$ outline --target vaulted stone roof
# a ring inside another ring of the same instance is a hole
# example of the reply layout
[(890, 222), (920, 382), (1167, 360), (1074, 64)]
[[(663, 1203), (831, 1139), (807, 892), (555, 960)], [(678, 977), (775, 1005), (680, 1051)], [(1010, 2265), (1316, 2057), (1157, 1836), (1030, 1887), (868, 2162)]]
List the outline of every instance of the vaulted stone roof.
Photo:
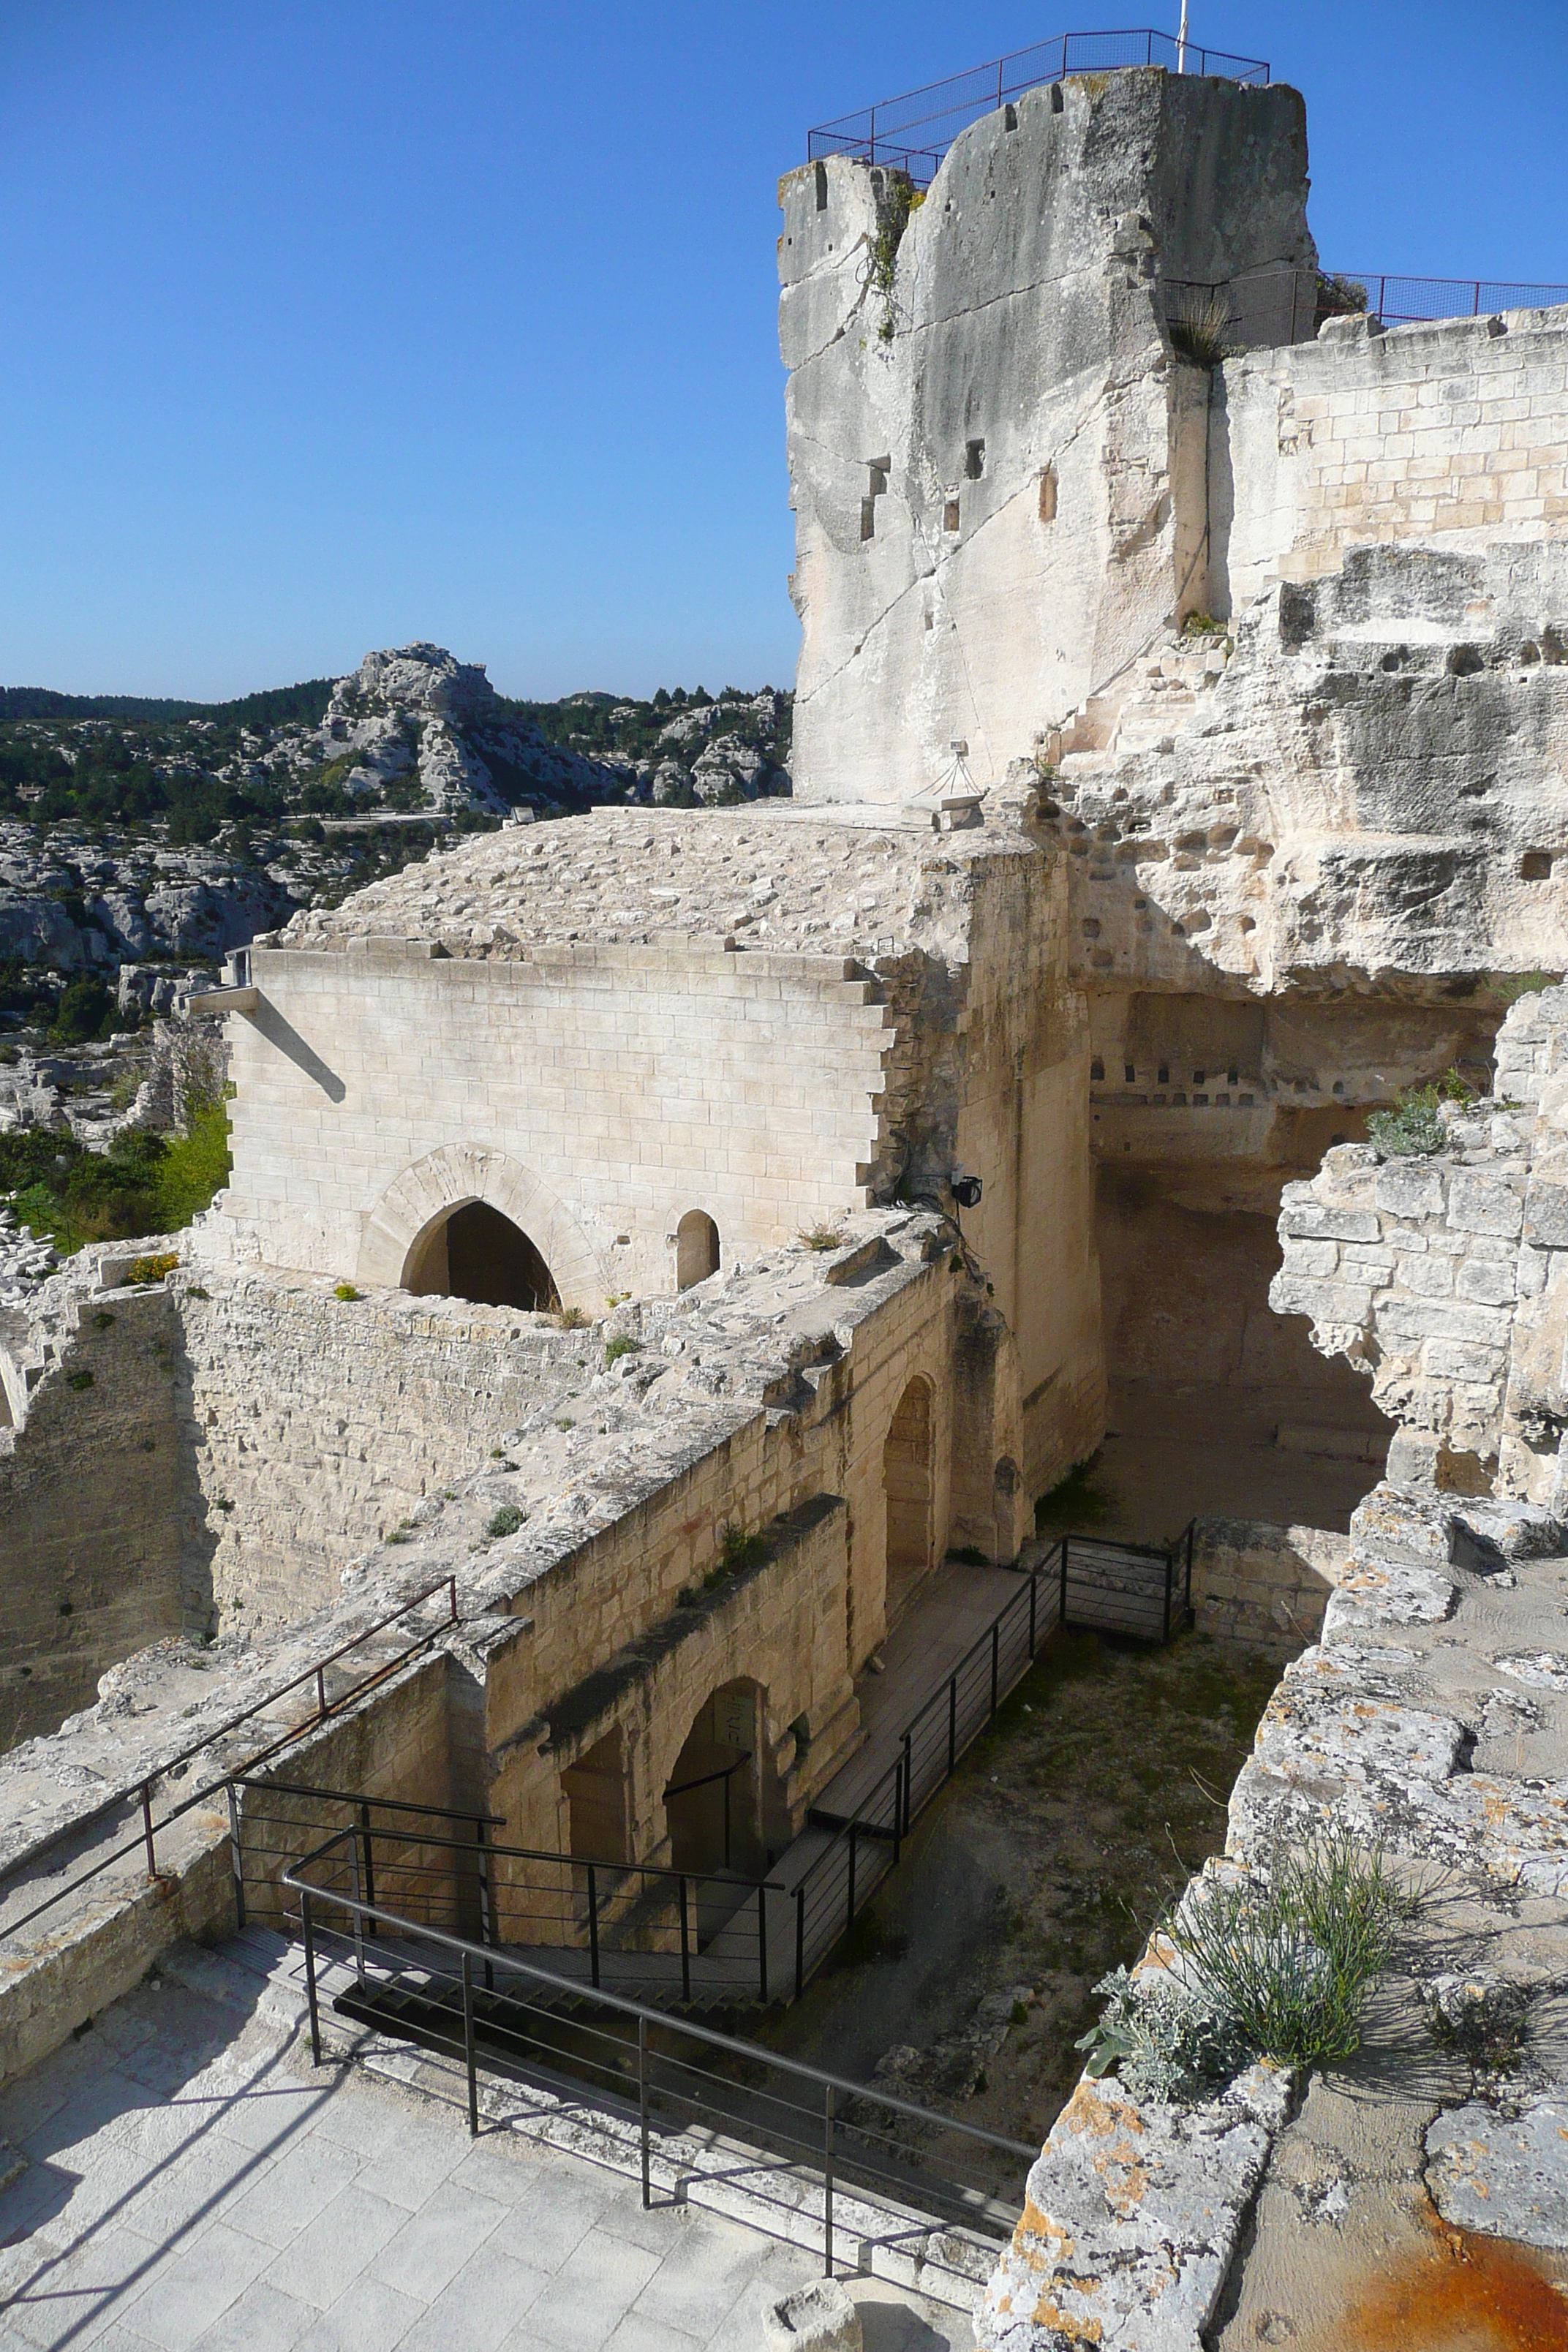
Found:
[(784, 805), (733, 812), (619, 809), (474, 836), (356, 894), (337, 908), (302, 912), (280, 937), (284, 944), (331, 949), (361, 937), (438, 940), (453, 955), (521, 957), (537, 944), (584, 941), (638, 944), (681, 936), (781, 951), (889, 955), (920, 948), (954, 962), (964, 961), (977, 868), (994, 859), (1038, 856), (1039, 851), (1002, 817), (953, 834), (901, 826), (897, 812), (792, 808)]

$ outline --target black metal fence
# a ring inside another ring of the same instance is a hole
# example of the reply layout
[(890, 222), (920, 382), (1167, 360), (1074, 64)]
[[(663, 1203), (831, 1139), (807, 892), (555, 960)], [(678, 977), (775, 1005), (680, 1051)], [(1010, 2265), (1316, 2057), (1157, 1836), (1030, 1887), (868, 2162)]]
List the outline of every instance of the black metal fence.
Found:
[(1194, 1527), (1169, 1547), (1137, 1546), (1090, 1535), (1066, 1535), (1029, 1570), (960, 1661), (926, 1697), (899, 1734), (892, 1760), (838, 1811), (819, 1803), (807, 1819), (824, 1841), (804, 1867), (764, 1877), (721, 1867), (696, 1871), (531, 1849), (501, 1841), (499, 1817), (354, 1796), (264, 1779), (236, 1781), (229, 1790), (237, 1916), (297, 1924), (283, 1909), (284, 1864), (316, 1843), (332, 1891), (352, 1902), (387, 1902), (405, 1921), (468, 1936), (485, 1950), (530, 1951), (581, 1996), (609, 1989), (658, 2005), (763, 2006), (797, 1998), (897, 1863), (912, 1824), (998, 1713), (1058, 1625), (1162, 1643), (1190, 1624)]
[[(14, 1857), (0, 1869), (0, 1906), (35, 1883), (48, 1889), (17, 1916), (5, 1916), (0, 1940), (14, 1937), (89, 1883), (135, 1856), (144, 1862), (147, 1879), (160, 1879), (157, 1838), (197, 1808), (208, 1806), (232, 1790), (232, 1770), (202, 1781), (171, 1803), (165, 1800), (169, 1783), (178, 1781), (195, 1759), (224, 1747), (258, 1718), (266, 1717), (297, 1692), (308, 1693), (306, 1713), (247, 1754), (239, 1769), (251, 1771), (358, 1702), (423, 1654), (458, 1619), (456, 1578), (447, 1576), (368, 1626), (319, 1661), (222, 1723), (213, 1726), (142, 1780)], [(437, 1604), (434, 1622), (415, 1625), (404, 1648), (355, 1674), (343, 1668), (352, 1653), (426, 1610), (432, 1601)], [(112, 1837), (135, 1822), (131, 1838), (95, 1852), (99, 1837)], [(90, 1852), (87, 1866), (67, 1877), (64, 1874)]]
[(558, 2086), (562, 2076), (588, 2087), (608, 2134), (620, 2123), (626, 2147), (638, 2151), (644, 2206), (653, 2204), (656, 2167), (673, 2197), (703, 2162), (795, 2225), (803, 2215), (802, 2175), (820, 2183), (826, 2273), (833, 2274), (836, 2201), (847, 2186), (895, 2202), (879, 2235), (918, 2242), (924, 2262), (969, 2279), (925, 2216), (934, 2214), (985, 2240), (1008, 2236), (1035, 2148), (606, 1990), (585, 1997), (581, 1984), (546, 1967), (426, 1926), (332, 1882), (356, 1868), (353, 1829), (302, 1859), (283, 1879), (300, 1908), (313, 2063), (322, 2063), (321, 2006), (458, 2059), (465, 2073), (469, 2133), (479, 2131), (479, 2069)]
[(1091, 1536), (1063, 1537), (1040, 1565), (1020, 1574), (1019, 1588), (942, 1684), (928, 1697), (901, 1734), (896, 1760), (845, 1818), (814, 1807), (810, 1820), (836, 1833), (794, 1888), (796, 1992), (849, 1927), (872, 1891), (895, 1865), (913, 1819), (955, 1770), (958, 1761), (994, 1719), (1002, 1703), (1030, 1669), (1041, 1643), (1059, 1623), (1163, 1643), (1189, 1624), (1194, 1524), (1169, 1548), (1131, 1546)]
[(1166, 326), (1178, 331), (1197, 330), (1210, 346), (1222, 345), (1226, 351), (1280, 347), (1310, 340), (1331, 316), (1365, 314), (1388, 326), (1484, 315), (1510, 309), (1544, 308), (1568, 302), (1568, 284), (1463, 280), (1278, 268), (1244, 273), (1228, 281), (1162, 280)]
[(1174, 1544), (1168, 1547), (1146, 1547), (1079, 1536), (1064, 1536), (1059, 1542), (1059, 1624), (1121, 1634), (1138, 1640), (1165, 1642), (1192, 1622), (1191, 1587), (1195, 1522), (1192, 1522)]
[(904, 172), (917, 185), (928, 184), (954, 140), (973, 122), (1026, 91), (1078, 74), (1157, 64), (1177, 72), (1220, 77), (1261, 87), (1269, 81), (1268, 62), (1180, 43), (1166, 32), (1144, 29), (1065, 34), (809, 130), (808, 161), (837, 154)]
[(502, 1817), (259, 1780), (242, 1784), (231, 1812), (232, 1861), (238, 1923), (297, 1925), (287, 1903), (288, 1864), (314, 1844), (319, 1886), (353, 1901), (389, 1905), (404, 1921), (467, 1935), (489, 1954), (504, 1946), (538, 1956), (580, 1995), (610, 1987), (647, 2000), (764, 2006), (793, 1990), (774, 1954), (787, 1949), (787, 1891), (781, 1881), (720, 1869), (701, 1871), (576, 1856), (510, 1843), (497, 1836)]
[(1510, 310), (1545, 308), (1568, 302), (1568, 284), (1522, 281), (1483, 281), (1352, 272), (1339, 273), (1340, 279), (1365, 289), (1367, 311), (1385, 324), (1413, 323), (1459, 317), (1488, 315)]

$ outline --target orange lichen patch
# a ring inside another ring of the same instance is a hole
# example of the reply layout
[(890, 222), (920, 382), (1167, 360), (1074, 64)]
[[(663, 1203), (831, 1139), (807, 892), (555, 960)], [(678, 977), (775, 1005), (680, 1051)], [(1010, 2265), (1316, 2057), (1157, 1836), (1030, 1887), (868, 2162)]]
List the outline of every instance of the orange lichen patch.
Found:
[(1137, 2161), (1137, 2149), (1125, 2141), (1092, 2158), (1093, 2169), (1100, 2178), (1107, 2203), (1125, 2220), (1139, 2210), (1148, 2191), (1149, 2179), (1146, 2169)]
[(1142, 2134), (1146, 2127), (1137, 2108), (1128, 2102), (1110, 2099), (1081, 2080), (1058, 2120), (1058, 2129), (1089, 2133), (1100, 2138), (1120, 2129)]
[[(1037, 2270), (1051, 2266), (1074, 2252), (1074, 2242), (1056, 2221), (1038, 2208), (1026, 2192), (1023, 2211), (1014, 2231), (1013, 2247), (1022, 2260)], [(1044, 2251), (1028, 2243), (1029, 2239), (1047, 2241)]]
[(1342, 2352), (1568, 2352), (1568, 2303), (1531, 2252), (1519, 2245), (1450, 2228), (1432, 2217), (1430, 2246), (1413, 2252), (1372, 2287), (1347, 2315), (1339, 2343)]
[(1035, 2325), (1049, 2328), (1071, 2340), (1083, 2343), (1099, 2344), (1103, 2338), (1103, 2324), (1098, 2317), (1078, 2318), (1065, 2313), (1047, 2296), (1043, 2295), (1031, 2316)]

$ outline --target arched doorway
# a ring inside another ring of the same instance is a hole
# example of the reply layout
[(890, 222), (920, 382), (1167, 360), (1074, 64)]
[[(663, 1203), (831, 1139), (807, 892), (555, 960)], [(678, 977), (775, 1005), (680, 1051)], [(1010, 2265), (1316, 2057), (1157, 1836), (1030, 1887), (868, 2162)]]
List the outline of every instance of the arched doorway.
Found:
[(700, 1877), (726, 1871), (754, 1877), (766, 1868), (771, 1832), (777, 1832), (768, 1797), (783, 1804), (766, 1759), (763, 1691), (753, 1680), (740, 1677), (718, 1688), (700, 1711), (677, 1758), (663, 1795), (673, 1866)]
[(509, 1218), (485, 1202), (474, 1201), (452, 1210), (421, 1235), (409, 1254), (401, 1286), (418, 1295), (445, 1295), (480, 1304), (537, 1311), (553, 1311), (560, 1307), (560, 1296), (548, 1265), (528, 1235)]
[(883, 1453), (884, 1485), (886, 1500), (886, 1617), (891, 1627), (931, 1564), (932, 1501), (931, 1460), (931, 1388), (929, 1381), (918, 1376), (908, 1383), (892, 1418)]
[(629, 1859), (626, 1810), (626, 1775), (621, 1728), (616, 1727), (561, 1773), (562, 1787), (568, 1802), (569, 1852), (575, 1858), (623, 1864)]
[(714, 1220), (703, 1212), (693, 1210), (682, 1216), (677, 1230), (677, 1288), (682, 1292), (705, 1279), (719, 1270), (721, 1258), (719, 1229)]

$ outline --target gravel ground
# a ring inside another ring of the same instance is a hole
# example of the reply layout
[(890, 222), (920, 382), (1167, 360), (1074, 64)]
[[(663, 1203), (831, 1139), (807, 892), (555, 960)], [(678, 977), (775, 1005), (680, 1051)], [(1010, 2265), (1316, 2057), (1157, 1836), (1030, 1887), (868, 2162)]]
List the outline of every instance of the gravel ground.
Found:
[(916, 1826), (900, 1868), (884, 1883), (835, 1961), (763, 2037), (787, 2053), (892, 2090), (1012, 2137), (1038, 2145), (1079, 2076), (1083, 2058), (1073, 2045), (1099, 2011), (1091, 1989), (1105, 1972), (1134, 1958), (1168, 1895), (1225, 1842), (1226, 1800), (1282, 1663), (1194, 1632), (1156, 1652), (1087, 1633), (1054, 1636), (1034, 1670)]

